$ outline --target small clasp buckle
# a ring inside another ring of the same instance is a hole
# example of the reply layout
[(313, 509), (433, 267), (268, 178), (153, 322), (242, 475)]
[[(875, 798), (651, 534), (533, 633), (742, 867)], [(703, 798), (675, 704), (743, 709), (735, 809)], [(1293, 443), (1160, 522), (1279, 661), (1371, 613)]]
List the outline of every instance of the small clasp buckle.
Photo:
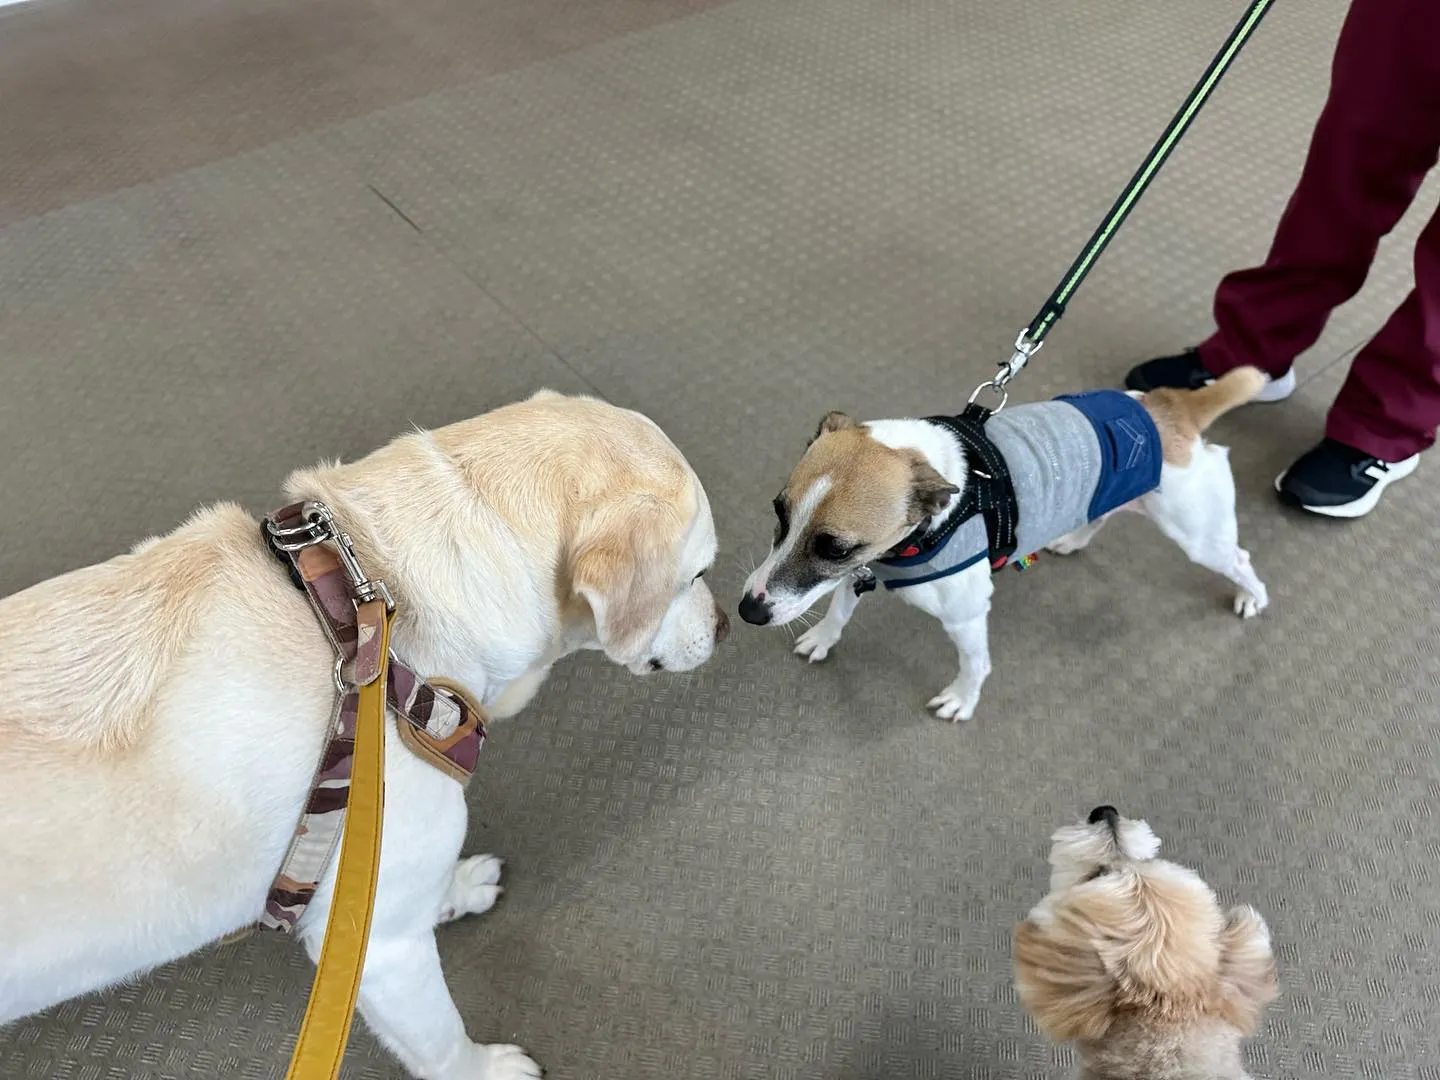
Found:
[(1042, 347), (1043, 342), (1033, 342), (1028, 337), (1028, 329), (1020, 331), (1016, 339), (1011, 357), (1000, 365), (1000, 369), (993, 378), (979, 385), (968, 399), (968, 404), (974, 404), (983, 392), (988, 391), (998, 395), (1001, 401), (991, 412), (999, 412), (1008, 401), (1007, 385), (1025, 366), (1028, 362)]
[(388, 611), (393, 611), (396, 605), (384, 581), (368, 579), (356, 559), (350, 537), (339, 529), (332, 512), (323, 502), (307, 501), (301, 506), (301, 523), (287, 527), (280, 527), (267, 521), (267, 528), (275, 547), (282, 552), (292, 553), (327, 542), (332, 542), (357, 600), (361, 604), (382, 598)]

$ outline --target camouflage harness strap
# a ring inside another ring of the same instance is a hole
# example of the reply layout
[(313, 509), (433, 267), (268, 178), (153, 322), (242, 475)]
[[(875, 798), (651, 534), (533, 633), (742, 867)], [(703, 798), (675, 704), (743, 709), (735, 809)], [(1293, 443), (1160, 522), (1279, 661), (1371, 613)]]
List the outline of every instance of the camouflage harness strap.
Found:
[[(293, 582), (307, 594), (321, 627), (335, 650), (336, 704), (330, 731), (296, 832), (267, 898), (262, 925), (291, 933), (316, 890), (341, 835), (350, 790), (359, 688), (378, 677), (382, 636), (374, 619), (360, 617), (375, 600), (394, 607), (383, 583), (367, 579), (355, 559), (348, 536), (338, 528), (329, 509), (319, 502), (294, 503), (265, 517), (261, 531), (268, 546), (289, 569)], [(402, 742), (417, 755), (463, 784), (473, 772), (485, 737), (482, 709), (459, 687), (440, 680), (427, 681), (392, 655), (386, 668), (386, 704), (396, 714)]]

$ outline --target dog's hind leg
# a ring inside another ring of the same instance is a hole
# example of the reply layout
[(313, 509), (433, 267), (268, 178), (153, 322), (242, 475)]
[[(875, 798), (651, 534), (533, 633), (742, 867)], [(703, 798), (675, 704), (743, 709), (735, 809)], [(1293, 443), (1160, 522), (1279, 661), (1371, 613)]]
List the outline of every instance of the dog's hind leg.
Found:
[(1239, 587), (1233, 602), (1233, 612), (1243, 618), (1255, 617), (1268, 606), (1268, 591), (1253, 570), (1248, 552), (1237, 545), (1208, 544), (1204, 542), (1189, 543), (1173, 536), (1193, 561), (1225, 577)]
[(1094, 539), (1109, 520), (1119, 514), (1132, 513), (1144, 515), (1141, 500), (1137, 499), (1119, 506), (1091, 522), (1085, 524), (1046, 546), (1048, 552), (1059, 555), (1069, 555), (1085, 549)]
[(1254, 617), (1268, 606), (1268, 592), (1252, 567), (1249, 553), (1238, 545), (1234, 482), (1224, 448), (1206, 445), (1196, 456), (1196, 460), (1184, 468), (1165, 465), (1160, 488), (1140, 499), (1140, 509), (1197, 564), (1214, 571), (1239, 587), (1233, 604), (1234, 612), (1244, 618)]
[(843, 579), (832, 593), (830, 603), (825, 616), (816, 624), (798, 638), (794, 650), (796, 654), (807, 657), (814, 664), (823, 661), (840, 638), (844, 628), (858, 606), (860, 598), (852, 586), (849, 579)]
[(1046, 550), (1051, 553), (1059, 555), (1067, 555), (1079, 552), (1088, 546), (1102, 528), (1109, 515), (1102, 515), (1101, 517), (1078, 528), (1047, 545)]
[(1268, 592), (1265, 586), (1254, 572), (1248, 551), (1236, 545), (1229, 559), (1229, 572), (1214, 565), (1210, 567), (1225, 575), (1240, 587), (1234, 601), (1234, 612), (1243, 618), (1253, 617), (1268, 607)]

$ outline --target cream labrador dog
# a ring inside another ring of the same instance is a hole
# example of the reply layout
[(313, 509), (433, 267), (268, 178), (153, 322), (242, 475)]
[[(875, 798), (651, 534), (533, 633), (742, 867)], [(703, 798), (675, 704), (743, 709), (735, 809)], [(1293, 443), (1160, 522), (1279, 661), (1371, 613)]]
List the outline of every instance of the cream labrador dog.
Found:
[[(331, 715), (333, 653), (307, 601), (263, 543), (258, 521), (235, 505), (220, 505), (126, 555), (57, 577), (0, 601), (0, 864), (0, 1023), (144, 972), (255, 922), (302, 811)], [(439, 430), (409, 433), (357, 462), (298, 471), (286, 482), (288, 497), (324, 501), (350, 535), (364, 570), (386, 582), (398, 603), (392, 646), (418, 673), (449, 676), (501, 717), (522, 708), (558, 657), (593, 647), (637, 674), (691, 669), (705, 662), (729, 627), (703, 579), (717, 548), (706, 492), (680, 452), (651, 420), (592, 399), (543, 392), (528, 400)], [(463, 787), (407, 750), (387, 724), (384, 836), (376, 907), (358, 1007), (372, 1030), (414, 1076), (442, 1080), (521, 1080), (540, 1071), (519, 1048), (472, 1043), (444, 982), (433, 930), (437, 922), (487, 910), (497, 898), (500, 863), (489, 855), (457, 861), (468, 820)], [(296, 931), (315, 958), (329, 917), (334, 860)]]

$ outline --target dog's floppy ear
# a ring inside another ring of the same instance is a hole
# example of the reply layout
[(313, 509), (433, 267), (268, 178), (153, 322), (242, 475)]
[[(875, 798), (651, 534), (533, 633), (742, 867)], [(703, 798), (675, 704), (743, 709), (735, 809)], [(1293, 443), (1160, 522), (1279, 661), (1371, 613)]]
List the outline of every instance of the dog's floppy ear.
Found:
[(675, 560), (683, 522), (675, 508), (653, 497), (643, 496), (614, 501), (588, 515), (574, 543), (570, 569), (572, 591), (590, 606), (601, 648), (612, 661), (627, 665), (640, 661), (644, 649), (656, 634), (675, 594)]
[(921, 456), (916, 453), (911, 464), (911, 487), (909, 513), (912, 523), (934, 515), (944, 509), (951, 497), (959, 493), (960, 489), (942, 476)]
[(1059, 1042), (1103, 1038), (1112, 1023), (1113, 982), (1097, 952), (1084, 940), (1075, 938), (1065, 924), (1042, 926), (1032, 919), (1017, 926), (1012, 944), (1016, 986), (1021, 1002), (1048, 1036)]
[(1278, 994), (1278, 981), (1268, 928), (1259, 913), (1247, 906), (1229, 910), (1220, 940), (1220, 995), (1219, 1010), (1224, 1019), (1243, 1034), (1252, 1034), (1258, 1025), (1261, 1012)]
[(823, 417), (815, 433), (810, 440), (810, 444), (825, 434), (857, 427), (856, 423), (853, 418), (841, 411), (830, 411)]

